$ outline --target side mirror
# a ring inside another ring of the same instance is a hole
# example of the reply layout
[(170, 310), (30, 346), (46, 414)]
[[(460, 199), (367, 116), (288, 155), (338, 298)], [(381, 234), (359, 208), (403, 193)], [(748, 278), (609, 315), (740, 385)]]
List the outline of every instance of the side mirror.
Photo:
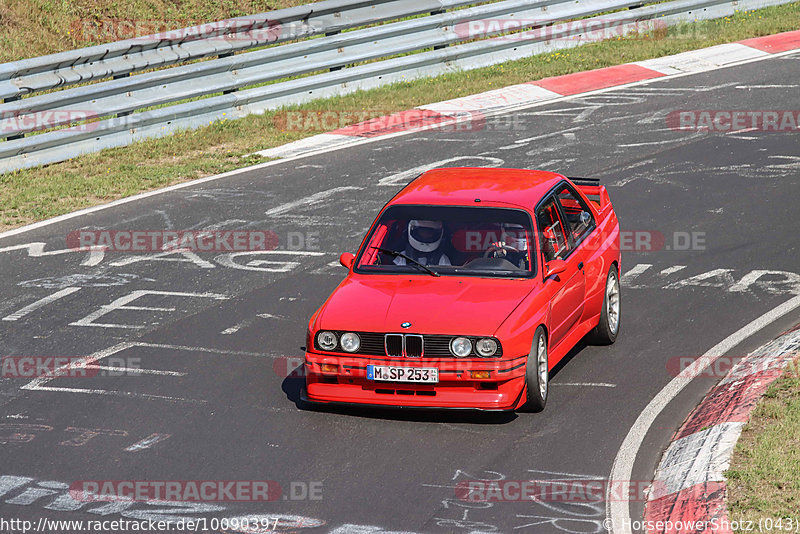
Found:
[(558, 259), (549, 261), (546, 265), (545, 278), (548, 278), (566, 271), (567, 265), (565, 261)]
[(339, 261), (342, 266), (350, 270), (353, 264), (355, 258), (353, 254), (348, 252), (346, 253), (342, 253), (339, 258)]

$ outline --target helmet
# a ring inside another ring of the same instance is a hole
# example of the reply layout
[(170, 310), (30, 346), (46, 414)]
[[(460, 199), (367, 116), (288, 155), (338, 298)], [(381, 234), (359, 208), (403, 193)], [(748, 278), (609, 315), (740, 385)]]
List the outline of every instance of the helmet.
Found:
[(408, 237), (410, 246), (417, 251), (427, 253), (435, 251), (439, 246), (443, 236), (443, 226), (441, 221), (418, 220), (413, 219), (408, 222)]
[(503, 242), (504, 241), (521, 252), (527, 251), (527, 236), (525, 227), (519, 224), (506, 223), (502, 225)]

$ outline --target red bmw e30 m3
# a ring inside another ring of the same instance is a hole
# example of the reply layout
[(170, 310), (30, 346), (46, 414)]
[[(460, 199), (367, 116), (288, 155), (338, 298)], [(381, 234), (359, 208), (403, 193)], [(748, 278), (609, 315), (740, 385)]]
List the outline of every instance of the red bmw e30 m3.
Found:
[(615, 342), (620, 322), (620, 267), (619, 224), (606, 189), (593, 179), (570, 179), (553, 172), (514, 169), (450, 168), (425, 172), (400, 191), (382, 209), (356, 254), (343, 253), (339, 261), (349, 270), (346, 277), (309, 321), (305, 359), (306, 386), (302, 398), (313, 403), (338, 403), (400, 407), (541, 411), (547, 402), (549, 372), (585, 335), (601, 345)]

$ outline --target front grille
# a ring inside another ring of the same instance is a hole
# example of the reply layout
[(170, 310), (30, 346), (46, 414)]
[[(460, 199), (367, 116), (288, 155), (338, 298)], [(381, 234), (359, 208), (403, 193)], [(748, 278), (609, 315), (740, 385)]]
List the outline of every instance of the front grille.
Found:
[(403, 336), (399, 334), (386, 334), (385, 339), (385, 355), (392, 357), (403, 357)]
[(423, 344), (424, 346), (423, 336), (419, 335), (409, 334), (405, 336), (405, 349), (407, 357), (422, 357), (424, 350)]

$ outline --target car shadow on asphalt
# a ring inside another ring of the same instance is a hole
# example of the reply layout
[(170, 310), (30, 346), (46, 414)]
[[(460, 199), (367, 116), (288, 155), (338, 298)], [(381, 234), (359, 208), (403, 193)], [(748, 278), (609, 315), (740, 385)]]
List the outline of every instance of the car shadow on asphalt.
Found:
[(513, 422), (517, 417), (515, 412), (495, 412), (463, 410), (432, 409), (382, 408), (312, 404), (301, 400), (301, 392), (305, 382), (305, 378), (299, 377), (294, 374), (283, 380), (282, 389), (290, 401), (294, 403), (298, 410), (325, 413), (364, 418), (427, 423), (459, 423), (482, 424), (503, 424)]

